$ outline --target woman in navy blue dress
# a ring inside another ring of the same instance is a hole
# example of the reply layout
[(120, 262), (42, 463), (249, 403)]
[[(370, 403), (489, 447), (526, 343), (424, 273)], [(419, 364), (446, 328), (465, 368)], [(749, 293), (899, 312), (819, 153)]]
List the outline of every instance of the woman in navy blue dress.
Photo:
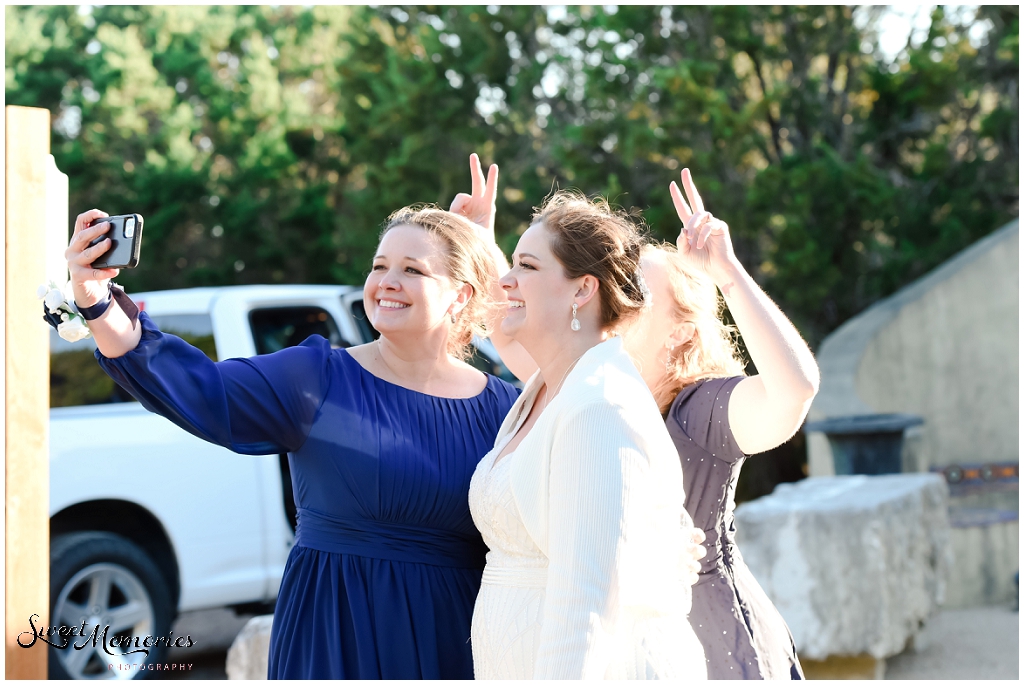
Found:
[[(458, 359), (489, 313), (494, 266), (475, 228), (464, 218), (441, 210), (409, 210), (393, 214), (385, 229), (363, 292), (367, 316), (382, 336), (372, 344), (333, 350), (324, 338), (313, 335), (301, 345), (264, 356), (215, 362), (177, 337), (161, 333), (144, 312), (135, 319), (110, 300), (109, 282), (117, 270), (95, 270), (89, 265), (109, 247), (105, 241), (89, 249), (88, 242), (108, 231), (109, 223), (88, 228), (89, 221), (107, 215), (95, 209), (79, 216), (67, 254), (76, 303), (89, 310), (100, 365), (147, 408), (202, 438), (246, 455), (288, 452), (298, 516), (296, 539), (284, 572), (274, 618), (269, 665), (269, 678), (336, 679), (472, 679), (470, 622), (487, 551), (470, 517), (467, 496), (470, 478), (478, 461), (491, 447), (502, 420), (518, 395), (516, 388), (474, 369)], [(474, 188), (474, 203), (487, 206), (481, 195), (494, 191), (495, 173), (486, 188)]]

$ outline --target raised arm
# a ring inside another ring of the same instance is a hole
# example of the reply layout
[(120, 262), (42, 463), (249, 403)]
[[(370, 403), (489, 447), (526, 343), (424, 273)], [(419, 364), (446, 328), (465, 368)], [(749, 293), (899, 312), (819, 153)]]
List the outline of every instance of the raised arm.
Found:
[(733, 391), (729, 405), (729, 420), (736, 444), (747, 455), (769, 450), (788, 440), (802, 424), (819, 384), (819, 372), (811, 351), (791, 322), (762, 290), (735, 257), (727, 225), (706, 212), (688, 169), (682, 171), (682, 181), (689, 205), (675, 182), (669, 186), (673, 201), (684, 227), (677, 242), (680, 253), (687, 261), (709, 275), (722, 293), (759, 374), (740, 381)]
[[(326, 392), (329, 379), (330, 344), (322, 338), (312, 338), (300, 346), (250, 359), (231, 359), (214, 363), (202, 352), (175, 336), (162, 333), (143, 311), (135, 325), (114, 300), (100, 317), (88, 322), (98, 348), (96, 356), (102, 368), (148, 410), (161, 415), (200, 438), (243, 454), (269, 454), (296, 450), (303, 444)], [(109, 247), (109, 238), (89, 249), (88, 243), (110, 229), (108, 222), (89, 228), (88, 222), (108, 215), (97, 209), (78, 215), (73, 238), (66, 253), (76, 302), (80, 308), (96, 305), (108, 296), (108, 281), (117, 274), (117, 269), (95, 270), (89, 265)]]
[(490, 166), (485, 181), (479, 156), (474, 153), (470, 155), (470, 168), (472, 183), (472, 194), (458, 193), (450, 206), (451, 212), (464, 216), (480, 228), (480, 235), (489, 245), (497, 277), (493, 283), (491, 296), (496, 305), (489, 326), (490, 338), (505, 364), (516, 377), (525, 382), (535, 373), (538, 367), (530, 355), (515, 341), (501, 332), (500, 324), (504, 317), (507, 305), (507, 298), (497, 279), (505, 275), (510, 269), (508, 261), (495, 240), (494, 225), (496, 210), (496, 193), (499, 169), (495, 163)]
[[(110, 280), (118, 275), (119, 269), (95, 269), (90, 265), (110, 248), (110, 238), (105, 238), (94, 247), (88, 247), (91, 241), (107, 233), (112, 225), (105, 222), (89, 227), (90, 221), (110, 216), (101, 210), (93, 209), (79, 215), (76, 219), (74, 233), (65, 254), (67, 261), (75, 302), (80, 309), (94, 306), (108, 297)], [(141, 336), (141, 327), (133, 325), (130, 319), (114, 301), (100, 317), (89, 322), (89, 328), (101, 353), (108, 358), (118, 357), (137, 347)]]
[(161, 333), (144, 312), (139, 316), (140, 342), (136, 348), (117, 358), (107, 358), (98, 350), (96, 356), (102, 368), (145, 407), (200, 438), (242, 454), (270, 454), (295, 451), (303, 445), (326, 395), (330, 380), (330, 343), (321, 337), (313, 336), (299, 346), (288, 348), (272, 354), (213, 362), (202, 352), (176, 336)]

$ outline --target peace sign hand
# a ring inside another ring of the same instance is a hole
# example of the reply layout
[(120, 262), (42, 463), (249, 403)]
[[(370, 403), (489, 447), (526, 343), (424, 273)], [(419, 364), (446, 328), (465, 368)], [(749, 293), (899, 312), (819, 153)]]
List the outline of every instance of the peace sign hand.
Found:
[(693, 182), (689, 169), (684, 169), (681, 175), (682, 185), (690, 202), (689, 206), (675, 181), (670, 184), (670, 194), (683, 227), (677, 240), (677, 247), (687, 263), (694, 265), (717, 281), (716, 274), (721, 273), (734, 261), (735, 257), (727, 224), (705, 211), (702, 200)]
[(484, 238), (490, 242), (494, 242), (494, 228), (496, 209), (496, 192), (498, 176), (498, 166), (494, 164), (490, 165), (485, 182), (480, 160), (477, 154), (473, 152), (470, 156), (470, 167), (472, 182), (472, 194), (468, 195), (464, 193), (457, 194), (450, 207), (451, 212), (463, 216), (480, 227)]

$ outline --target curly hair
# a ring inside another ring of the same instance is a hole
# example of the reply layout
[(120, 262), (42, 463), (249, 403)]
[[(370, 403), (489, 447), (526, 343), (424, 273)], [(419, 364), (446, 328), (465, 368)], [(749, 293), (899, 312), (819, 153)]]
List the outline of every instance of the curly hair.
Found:
[(673, 316), (677, 323), (690, 322), (695, 326), (693, 337), (670, 352), (666, 365), (669, 371), (653, 393), (662, 411), (666, 411), (682, 389), (700, 380), (745, 375), (745, 366), (736, 344), (737, 331), (735, 327), (724, 324), (722, 320), (724, 302), (713, 282), (706, 275), (684, 265), (674, 245), (665, 243), (644, 246), (643, 255), (664, 254), (673, 302)]
[(553, 193), (534, 214), (533, 223), (541, 223), (550, 232), (552, 253), (563, 267), (566, 278), (575, 279), (587, 275), (595, 276), (599, 283), (602, 328), (613, 328), (633, 317), (649, 304), (650, 297), (638, 264), (644, 240), (639, 228), (627, 213), (612, 208), (606, 200), (599, 198), (591, 200), (578, 191), (563, 190)]
[(477, 228), (466, 218), (431, 205), (412, 205), (393, 212), (384, 223), (380, 236), (381, 240), (387, 232), (398, 226), (416, 226), (441, 239), (446, 248), (444, 261), (448, 276), (455, 282), (469, 284), (473, 291), (467, 303), (457, 315), (449, 334), (447, 352), (458, 359), (467, 360), (471, 355), (470, 343), (475, 335), (487, 337), (486, 323), (495, 305), (491, 296), (491, 286), (498, 277), (495, 265), (485, 241), (479, 236)]

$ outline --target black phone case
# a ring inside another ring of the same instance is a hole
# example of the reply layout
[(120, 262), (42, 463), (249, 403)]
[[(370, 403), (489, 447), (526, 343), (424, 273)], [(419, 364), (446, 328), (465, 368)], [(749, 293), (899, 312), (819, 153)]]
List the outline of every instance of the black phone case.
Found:
[[(128, 214), (108, 217), (97, 219), (90, 223), (90, 227), (105, 222), (112, 223), (111, 227), (107, 232), (90, 243), (90, 247), (107, 237), (111, 238), (111, 248), (92, 263), (91, 267), (99, 269), (116, 268), (135, 268), (139, 262), (143, 224), (143, 217), (138, 214)], [(124, 234), (125, 220), (130, 217), (134, 217), (136, 222), (134, 233), (131, 238), (126, 238)]]

